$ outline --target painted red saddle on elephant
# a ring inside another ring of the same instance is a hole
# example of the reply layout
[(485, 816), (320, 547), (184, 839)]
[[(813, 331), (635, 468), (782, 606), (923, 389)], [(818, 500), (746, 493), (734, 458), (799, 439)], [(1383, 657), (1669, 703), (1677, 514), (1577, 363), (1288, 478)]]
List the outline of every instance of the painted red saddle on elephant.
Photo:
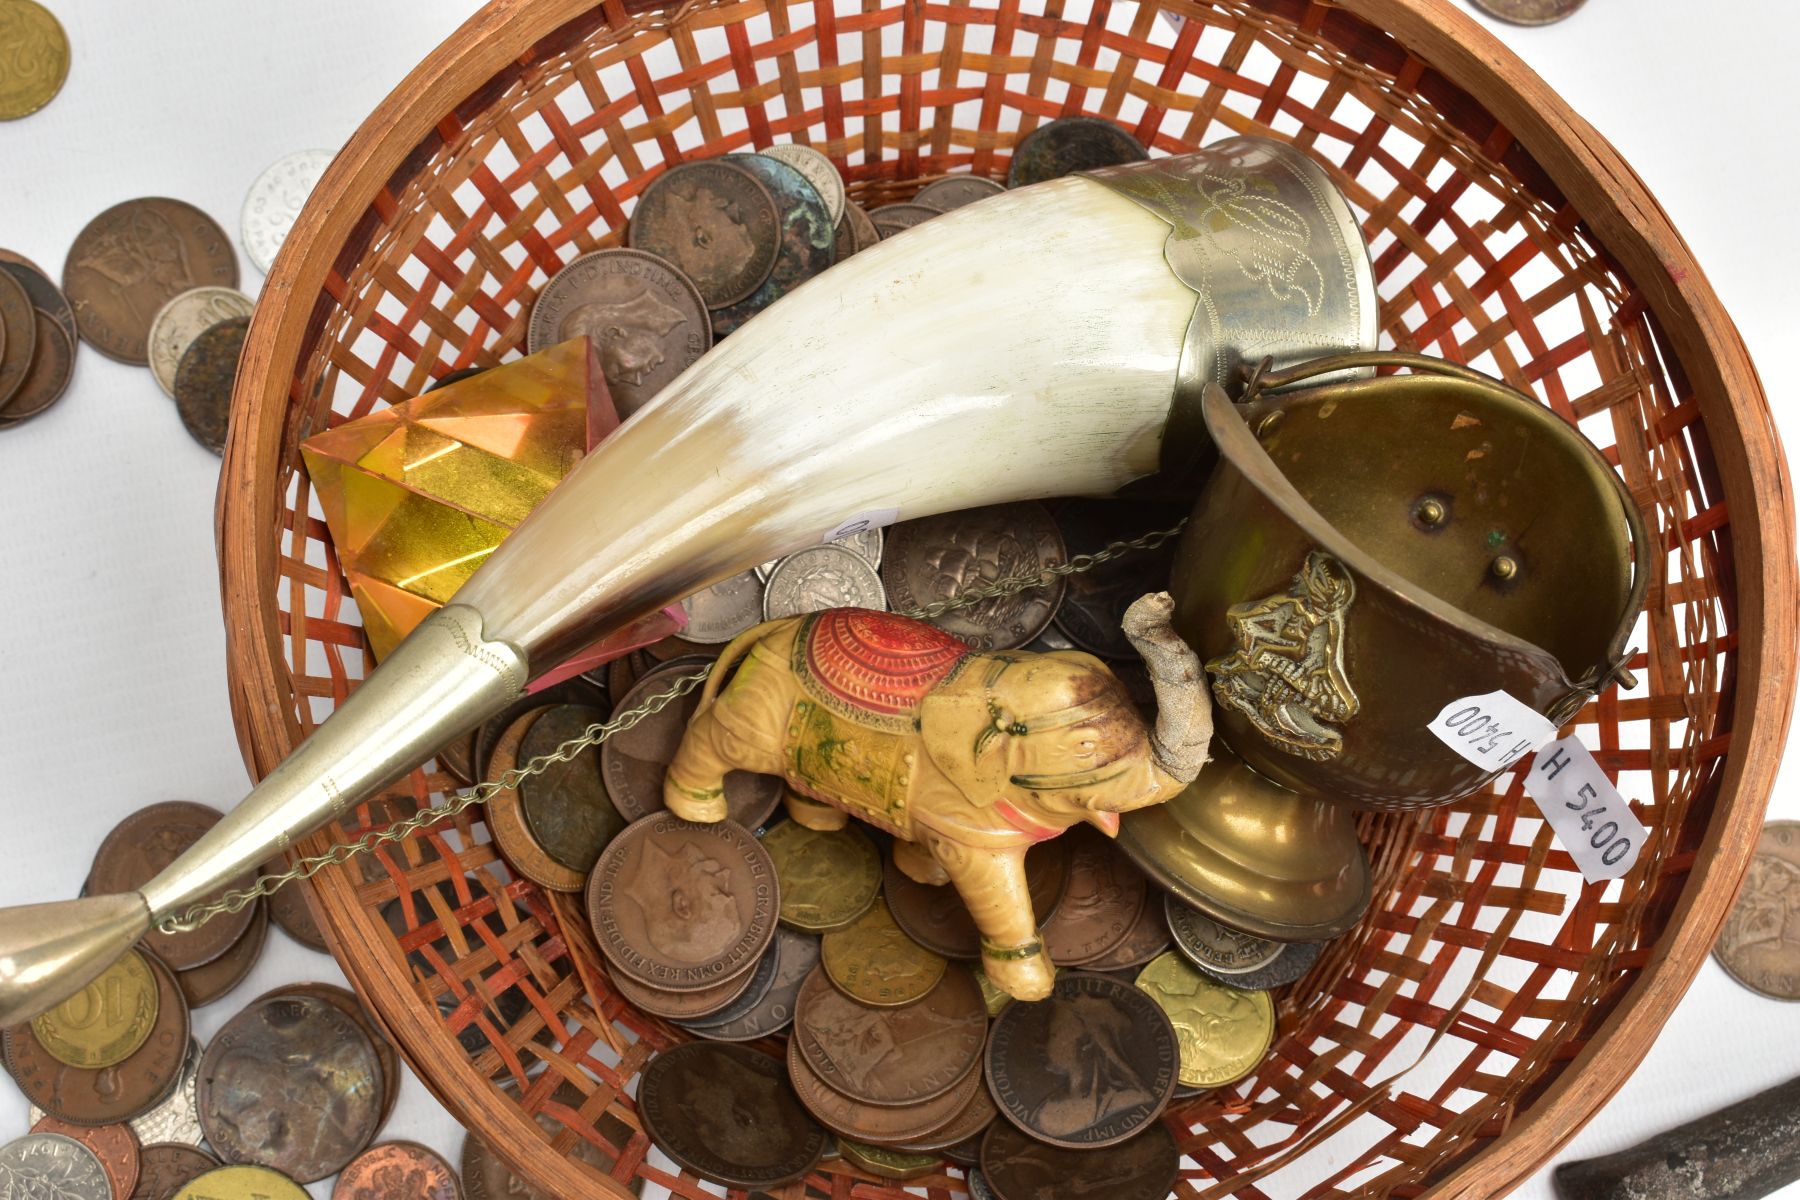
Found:
[(827, 610), (810, 615), (795, 644), (803, 675), (829, 695), (860, 710), (890, 715), (911, 715), (926, 694), (972, 651), (966, 643), (932, 626), (887, 612), (847, 608)]

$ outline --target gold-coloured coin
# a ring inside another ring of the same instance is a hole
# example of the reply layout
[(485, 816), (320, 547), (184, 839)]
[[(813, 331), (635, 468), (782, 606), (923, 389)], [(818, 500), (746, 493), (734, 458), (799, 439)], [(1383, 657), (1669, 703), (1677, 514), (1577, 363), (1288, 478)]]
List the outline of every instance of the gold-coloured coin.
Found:
[(101, 1069), (121, 1063), (144, 1044), (154, 1028), (159, 1010), (157, 981), (141, 954), (131, 950), (81, 991), (31, 1021), (32, 1032), (47, 1052), (58, 1061), (82, 1069)]
[(44, 107), (57, 95), (66, 79), (70, 62), (70, 48), (65, 32), (55, 16), (34, 0), (0, 0), (0, 120), (15, 120), (29, 115)]
[(834, 831), (818, 831), (789, 819), (769, 831), (760, 841), (773, 859), (780, 892), (780, 922), (803, 932), (823, 933), (844, 928), (868, 912), (880, 892), (882, 876), (881, 855), (867, 834), (853, 824)]
[(170, 1196), (168, 1200), (311, 1200), (305, 1188), (280, 1172), (263, 1166), (235, 1165), (209, 1171), (187, 1182)]
[(850, 998), (876, 1007), (894, 1007), (913, 1003), (926, 995), (944, 977), (949, 961), (912, 941), (894, 921), (884, 901), (877, 901), (868, 912), (844, 929), (825, 934), (821, 942), (821, 960), (829, 980)]
[(1180, 1048), (1179, 1082), (1190, 1087), (1214, 1087), (1234, 1082), (1252, 1071), (1268, 1051), (1274, 1031), (1274, 1009), (1267, 991), (1245, 991), (1209, 980), (1173, 950), (1159, 956), (1140, 971), (1135, 984), (1155, 1000), (1171, 1020)]
[(837, 1142), (842, 1158), (869, 1173), (884, 1178), (900, 1181), (910, 1180), (929, 1174), (938, 1169), (943, 1160), (940, 1155), (912, 1153), (848, 1139), (839, 1136)]

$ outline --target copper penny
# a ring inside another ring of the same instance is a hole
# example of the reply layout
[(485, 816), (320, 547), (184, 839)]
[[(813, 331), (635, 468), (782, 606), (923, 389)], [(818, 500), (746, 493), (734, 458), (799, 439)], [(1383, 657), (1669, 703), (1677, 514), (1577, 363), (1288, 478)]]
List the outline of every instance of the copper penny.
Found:
[(953, 1147), (978, 1139), (986, 1129), (999, 1115), (988, 1088), (978, 1086), (963, 1108), (944, 1125), (923, 1136), (898, 1144), (895, 1148), (918, 1153), (948, 1152)]
[(804, 1176), (823, 1156), (827, 1137), (796, 1100), (780, 1061), (750, 1048), (736, 1045), (694, 1042), (672, 1048), (654, 1057), (644, 1070), (638, 1089), (638, 1112), (651, 1139), (682, 1168), (720, 1185), (748, 1190), (769, 1188)]
[(157, 312), (176, 295), (200, 285), (237, 286), (238, 267), (227, 235), (209, 216), (186, 202), (161, 197), (125, 201), (97, 215), (76, 237), (63, 268), (63, 289), (73, 306), (81, 337), (107, 356), (136, 365), (148, 364), (148, 333)]
[(140, 1151), (136, 1137), (128, 1126), (118, 1123), (99, 1126), (81, 1126), (46, 1115), (33, 1123), (29, 1132), (36, 1134), (47, 1133), (68, 1137), (86, 1146), (100, 1162), (115, 1197), (129, 1197), (137, 1183), (140, 1172)]
[(183, 353), (175, 374), (174, 397), (182, 421), (194, 439), (217, 454), (222, 454), (227, 438), (233, 387), (250, 320), (246, 317), (233, 317), (215, 323), (199, 334)]
[[(265, 898), (269, 915), (277, 927), (300, 944), (322, 953), (329, 953), (329, 949), (306, 896), (313, 885), (309, 879), (295, 879)], [(263, 864), (259, 873), (267, 875), (278, 875), (289, 869), (286, 858), (279, 856)]]
[(1084, 966), (1088, 971), (1105, 972), (1135, 968), (1149, 962), (1170, 948), (1173, 939), (1161, 905), (1148, 896), (1141, 908), (1137, 919), (1120, 942)]
[[(501, 790), (486, 803), (485, 816), (496, 846), (518, 873), (550, 890), (569, 893), (581, 891), (587, 882), (585, 874), (556, 861), (538, 841), (526, 821), (520, 789)], [(537, 708), (520, 715), (493, 746), (488, 765), (495, 778), (515, 768), (521, 760), (519, 751), (531, 729), (551, 709)]]
[(186, 1183), (223, 1165), (214, 1156), (194, 1146), (181, 1143), (157, 1143), (141, 1147), (140, 1156), (140, 1172), (136, 1188), (129, 1194), (130, 1200), (168, 1200)]
[(4, 329), (4, 339), (0, 346), (0, 411), (4, 411), (26, 378), (34, 358), (37, 326), (34, 307), (23, 287), (9, 274), (0, 274), (0, 329)]
[(774, 198), (759, 178), (726, 159), (714, 159), (675, 165), (658, 176), (641, 195), (630, 220), (629, 239), (632, 247), (650, 252), (668, 261), (693, 281), (709, 308), (719, 308), (746, 299), (767, 279), (775, 267), (781, 247), (781, 215)]
[(1033, 1137), (1056, 1146), (1084, 1149), (1122, 1143), (1154, 1121), (1170, 1101), (1178, 1080), (1180, 1053), (1175, 1031), (1161, 1008), (1144, 991), (1109, 976), (1066, 971), (1059, 974), (1047, 1000), (1009, 1005), (994, 1021), (985, 1056), (988, 1083), (1000, 1112)]
[(606, 707), (608, 703), (606, 689), (581, 675), (521, 697), (477, 729), (470, 766), (473, 780), (493, 778), (489, 768), (492, 749), (502, 735), (523, 713), (563, 703), (585, 704)]
[(1019, 141), (1009, 165), (1007, 183), (1009, 187), (1022, 187), (1078, 172), (1147, 159), (1148, 153), (1143, 145), (1121, 126), (1109, 120), (1081, 115), (1073, 115), (1054, 119), (1038, 127)]
[(754, 968), (736, 977), (699, 991), (680, 992), (666, 991), (643, 984), (622, 973), (613, 976), (612, 981), (620, 996), (642, 1011), (671, 1020), (703, 1018), (726, 1008), (752, 986), (757, 972)]
[(59, 1063), (44, 1050), (26, 1025), (4, 1031), (4, 1054), (7, 1067), (29, 1101), (51, 1115), (76, 1124), (95, 1126), (127, 1121), (156, 1107), (178, 1086), (189, 1045), (189, 1011), (172, 973), (161, 963), (146, 955), (158, 983), (156, 1023), (144, 1045), (118, 1065), (90, 1071)]
[(1739, 896), (1727, 917), (1714, 950), (1714, 957), (1735, 981), (1764, 996), (1789, 1001), (1800, 1000), (1800, 822), (1776, 820), (1765, 823)]
[(1174, 1192), (1180, 1166), (1181, 1154), (1168, 1127), (1160, 1122), (1129, 1140), (1099, 1150), (1062, 1148), (1038, 1142), (1004, 1122), (996, 1122), (985, 1137), (981, 1152), (981, 1175), (996, 1200), (1163, 1200)]
[(200, 1118), (208, 1141), (226, 1162), (269, 1166), (301, 1182), (311, 1182), (337, 1173), (369, 1143), (378, 1128), (381, 1103), (381, 1065), (375, 1049), (360, 1023), (327, 1001), (308, 995), (288, 993), (255, 1001), (224, 1026), (203, 1052), (198, 1089)]
[[(641, 1194), (641, 1178), (620, 1179), (614, 1171), (621, 1155), (637, 1135), (609, 1110), (603, 1110), (592, 1124), (573, 1124), (586, 1098), (573, 1084), (564, 1082), (533, 1116), (548, 1138), (571, 1143), (561, 1152), (570, 1160), (585, 1165), (600, 1174), (612, 1176), (614, 1182)], [(466, 1136), (460, 1159), (462, 1183), (467, 1200), (562, 1200), (517, 1177), (503, 1160), (475, 1135)], [(516, 1101), (516, 1091), (509, 1086), (503, 1090)]]
[(225, 954), (199, 967), (177, 972), (177, 980), (191, 1008), (198, 1008), (217, 1001), (240, 985), (260, 959), (266, 944), (269, 920), (266, 905), (260, 900), (250, 906), (253, 915), (250, 929)]
[[(835, 218), (819, 186), (796, 164), (763, 154), (729, 155), (728, 162), (760, 178), (774, 199), (780, 215), (779, 246), (776, 263), (767, 278), (744, 300), (716, 309), (711, 316), (715, 336), (722, 339), (741, 327), (746, 321), (811, 278), (828, 269), (835, 261)], [(834, 169), (829, 172), (830, 180), (840, 184)]]
[(34, 308), (48, 315), (66, 335), (72, 354), (79, 335), (72, 307), (60, 288), (34, 262), (0, 249), (0, 272), (11, 275), (24, 289)]
[[(889, 529), (880, 572), (893, 611), (906, 613), (1001, 580), (1036, 577), (1043, 571), (1067, 560), (1060, 532), (1043, 504), (1024, 502), (959, 511), (903, 522)], [(980, 651), (1022, 647), (1042, 632), (1063, 600), (1067, 579), (1059, 576), (1052, 584), (978, 602), (931, 619), (932, 623)]]
[[(182, 800), (154, 804), (128, 816), (108, 834), (98, 849), (88, 879), (90, 893), (100, 895), (138, 891), (223, 817), (211, 807)], [(168, 934), (154, 929), (145, 936), (144, 945), (175, 970), (188, 970), (220, 957), (245, 935), (256, 915), (250, 906), (235, 913), (218, 915), (190, 933)], [(250, 887), (252, 880), (246, 874), (231, 883), (233, 889)]]
[(800, 989), (819, 962), (819, 946), (817, 937), (778, 927), (775, 942), (761, 961), (775, 960), (774, 976), (766, 990), (745, 1012), (737, 1014), (735, 1005), (706, 1021), (689, 1023), (686, 1027), (699, 1036), (709, 1040), (728, 1041), (751, 1041), (777, 1032), (792, 1023)]
[(1102, 835), (1088, 827), (1078, 826), (1062, 836), (1071, 843), (1069, 881), (1061, 906), (1041, 930), (1044, 944), (1053, 962), (1060, 966), (1081, 966), (1103, 957), (1130, 934), (1147, 900), (1148, 886), (1143, 873)]
[(1531, 26), (1551, 24), (1567, 18), (1584, 5), (1587, 0), (1472, 0), (1476, 7), (1493, 17), (1513, 24)]
[[(753, 1009), (771, 989), (777, 974), (784, 937), (793, 937), (792, 932), (778, 927), (775, 940), (757, 961), (754, 968), (730, 983), (739, 989), (729, 1001), (694, 1018), (674, 1017), (668, 1019), (685, 1028), (694, 1029), (710, 1023), (724, 1023), (739, 1019)], [(621, 994), (629, 995), (633, 990), (643, 990), (643, 985), (631, 983), (629, 987), (621, 987)], [(662, 996), (705, 995), (701, 993), (675, 994), (657, 993)]]
[(389, 1142), (370, 1147), (350, 1163), (339, 1176), (332, 1189), (332, 1200), (460, 1200), (462, 1193), (455, 1173), (448, 1163), (434, 1151), (414, 1142)]
[(338, 985), (320, 982), (305, 982), (285, 985), (265, 993), (252, 1003), (284, 995), (302, 995), (325, 1001), (356, 1022), (375, 1049), (381, 1069), (380, 1088), (382, 1099), (377, 1130), (384, 1126), (391, 1115), (397, 1101), (401, 1076), (398, 1050), (378, 1026), (354, 993)]
[(941, 982), (914, 1005), (881, 1009), (856, 1002), (831, 985), (823, 969), (814, 971), (800, 989), (793, 1038), (810, 1068), (830, 1087), (862, 1103), (879, 1106), (914, 1105), (949, 1093), (971, 1072), (978, 1069), (987, 1032), (987, 1017), (979, 988), (966, 967), (948, 968)]
[[(540, 774), (523, 780), (518, 790), (526, 824), (536, 841), (554, 861), (586, 877), (605, 846), (627, 824), (608, 799), (601, 777), (599, 748), (590, 746), (566, 762), (555, 763)], [(520, 746), (519, 757), (524, 763), (556, 751), (562, 743), (581, 736), (589, 726), (604, 723), (608, 715), (599, 709), (580, 705), (559, 705), (540, 716), (527, 731)]]
[(708, 825), (685, 822), (664, 811), (630, 824), (604, 851), (589, 879), (585, 903), (601, 949), (615, 967), (646, 985), (673, 991), (699, 991), (752, 969), (773, 938), (779, 899), (773, 863), (761, 845), (742, 827), (728, 821)]
[(826, 1127), (844, 1136), (885, 1144), (903, 1143), (909, 1139), (927, 1135), (958, 1115), (981, 1084), (981, 1071), (971, 1071), (948, 1093), (911, 1105), (873, 1106), (837, 1091), (818, 1076), (799, 1049), (796, 1039), (790, 1039), (787, 1055), (788, 1070), (793, 1086), (803, 1105)]
[[(884, 868), (884, 895), (894, 920), (910, 939), (944, 957), (961, 961), (977, 961), (981, 954), (979, 930), (956, 888), (948, 884), (931, 885), (918, 882), (904, 874), (890, 853)], [(1028, 887), (1036, 919), (1040, 927), (1055, 913), (1067, 881), (1068, 849), (1063, 838), (1039, 842), (1027, 851), (1025, 863)]]
[(0, 407), (0, 427), (11, 427), (47, 410), (61, 398), (74, 374), (74, 344), (50, 317), (41, 309), (33, 312), (36, 348), (28, 370), (10, 400)]

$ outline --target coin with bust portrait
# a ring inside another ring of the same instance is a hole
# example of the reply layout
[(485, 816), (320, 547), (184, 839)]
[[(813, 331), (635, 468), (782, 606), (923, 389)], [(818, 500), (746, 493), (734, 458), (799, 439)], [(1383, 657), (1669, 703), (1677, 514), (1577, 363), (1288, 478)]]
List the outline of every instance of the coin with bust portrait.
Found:
[(140, 1171), (136, 1188), (129, 1195), (129, 1200), (167, 1200), (188, 1182), (222, 1165), (214, 1156), (196, 1146), (183, 1143), (164, 1142), (144, 1145), (140, 1151)]
[(725, 160), (758, 177), (773, 197), (780, 213), (780, 244), (777, 260), (770, 274), (751, 294), (738, 302), (713, 308), (712, 316), (715, 338), (724, 339), (765, 308), (832, 266), (836, 259), (835, 217), (806, 175), (787, 162), (760, 154), (726, 156)]
[(194, 439), (216, 454), (222, 455), (227, 438), (233, 388), (249, 324), (249, 317), (233, 317), (216, 322), (198, 334), (183, 353), (174, 376), (174, 397), (181, 420)]
[[(550, 858), (585, 877), (604, 847), (626, 824), (608, 798), (602, 781), (599, 748), (589, 747), (562, 762), (553, 762), (545, 770), (522, 781), (517, 790), (526, 825)], [(558, 705), (541, 714), (524, 734), (517, 756), (524, 763), (555, 752), (560, 745), (583, 734), (588, 727), (606, 722), (607, 714), (599, 709), (581, 705)]]
[(377, 1092), (380, 1104), (377, 1130), (384, 1126), (393, 1111), (398, 1098), (401, 1075), (398, 1051), (369, 1014), (355, 994), (345, 987), (322, 982), (297, 982), (283, 985), (262, 994), (253, 1003), (288, 995), (306, 996), (330, 1004), (356, 1023), (375, 1050), (380, 1069)]
[(879, 899), (868, 911), (845, 927), (825, 934), (821, 943), (823, 972), (850, 998), (871, 1006), (907, 1006), (927, 995), (945, 976), (948, 960), (911, 940), (894, 921), (885, 902)]
[(623, 972), (615, 972), (611, 979), (612, 985), (622, 998), (641, 1011), (673, 1021), (702, 1019), (723, 1011), (737, 1002), (754, 984), (758, 970), (770, 952), (766, 951), (753, 968), (707, 988), (691, 991), (670, 991), (640, 983)]
[[(654, 1007), (641, 1004), (637, 1006), (689, 1029), (697, 1029), (709, 1023), (725, 1023), (742, 1017), (754, 1008), (769, 992), (777, 976), (783, 936), (798, 936), (783, 928), (778, 928), (775, 939), (757, 961), (754, 968), (729, 982), (734, 994), (724, 1004), (700, 1011), (700, 1004), (688, 998), (705, 997), (708, 993), (669, 993), (647, 988), (621, 974), (612, 981), (622, 995), (636, 1003), (634, 992), (652, 993), (652, 1004), (668, 1004), (671, 1011), (663, 1012)], [(682, 1006), (697, 1014), (691, 1016), (676, 1010)]]
[(749, 1190), (770, 1188), (804, 1176), (823, 1156), (827, 1135), (797, 1101), (780, 1061), (745, 1046), (694, 1041), (662, 1052), (649, 1061), (638, 1084), (637, 1107), (649, 1137), (679, 1166), (716, 1184)]
[(1180, 1046), (1180, 1082), (1186, 1086), (1208, 1088), (1232, 1083), (1252, 1071), (1269, 1050), (1274, 1030), (1274, 1009), (1267, 991), (1247, 991), (1207, 978), (1180, 955), (1169, 951), (1146, 965), (1137, 977), (1136, 985), (1168, 1016)]
[[(221, 819), (223, 814), (208, 806), (186, 801), (170, 801), (150, 805), (126, 817), (105, 837), (96, 853), (87, 881), (92, 895), (121, 894), (139, 890)], [(152, 929), (143, 943), (161, 961), (176, 970), (186, 970), (216, 959), (237, 943), (250, 926), (255, 915), (249, 906), (237, 912), (217, 915), (192, 932), (172, 934)], [(234, 889), (248, 888), (253, 880), (245, 874), (228, 885)]]
[(878, 571), (862, 554), (839, 543), (833, 542), (807, 548), (782, 558), (770, 572), (762, 603), (765, 619), (774, 620), (832, 608), (851, 607), (884, 610), (888, 601)]
[(845, 927), (868, 911), (882, 890), (881, 855), (868, 835), (853, 822), (831, 831), (813, 829), (789, 819), (768, 830), (760, 840), (774, 862), (781, 895), (780, 919), (787, 927), (820, 934)]
[(0, 1185), (7, 1200), (32, 1200), (38, 1196), (57, 1200), (113, 1200), (114, 1193), (102, 1163), (88, 1147), (68, 1137), (53, 1133), (33, 1133), (0, 1146)]
[(688, 620), (679, 637), (688, 642), (709, 645), (727, 643), (763, 620), (764, 585), (756, 570), (750, 570), (733, 575), (686, 597), (680, 602)]
[(1147, 901), (1148, 885), (1144, 874), (1109, 840), (1088, 826), (1077, 826), (1059, 839), (1069, 843), (1070, 858), (1069, 879), (1061, 905), (1040, 930), (1046, 950), (1058, 966), (1082, 966), (1104, 957), (1132, 932)]
[[(903, 522), (888, 529), (880, 573), (891, 609), (900, 612), (914, 611), (1002, 580), (1034, 577), (1067, 561), (1061, 536), (1047, 509), (1037, 502), (1021, 502), (952, 512)], [(933, 624), (980, 651), (1022, 647), (1042, 632), (1063, 600), (1067, 580), (1059, 576), (1049, 585), (984, 600), (929, 618)]]
[[(1159, 1122), (1129, 1140), (1101, 1149), (1069, 1149), (1040, 1143), (1006, 1122), (995, 1122), (982, 1143), (980, 1177), (992, 1200), (1103, 1200), (1163, 1200), (1174, 1192), (1181, 1162), (1181, 1155), (1168, 1126)], [(973, 1184), (975, 1173), (971, 1173), (971, 1196), (980, 1196)]]
[(831, 221), (835, 224), (845, 216), (848, 202), (843, 179), (836, 167), (826, 155), (811, 146), (799, 143), (781, 143), (759, 150), (757, 153), (784, 163), (800, 172), (815, 189), (827, 207)]
[(709, 308), (716, 309), (742, 301), (756, 291), (775, 268), (781, 248), (781, 211), (765, 183), (732, 159), (719, 158), (682, 163), (665, 170), (643, 192), (631, 217), (628, 236), (632, 247), (663, 257), (693, 282)]
[(76, 236), (64, 264), (62, 287), (71, 302), (81, 337), (110, 358), (141, 366), (148, 362), (148, 337), (152, 321), (164, 305), (180, 293), (204, 285), (237, 287), (239, 269), (227, 235), (210, 217), (190, 204), (177, 200), (157, 197), (125, 201), (100, 213)]
[(1059, 117), (1042, 125), (1021, 139), (1011, 159), (1007, 181), (1009, 187), (1021, 187), (1061, 177), (1073, 173), (1148, 159), (1148, 152), (1138, 140), (1120, 126), (1109, 120), (1081, 115)]
[(349, 1163), (339, 1175), (332, 1189), (332, 1200), (461, 1200), (462, 1191), (451, 1165), (435, 1152), (415, 1142), (395, 1141), (372, 1146)]
[(839, 1091), (825, 1082), (805, 1059), (794, 1040), (790, 1038), (787, 1054), (788, 1073), (796, 1094), (809, 1112), (836, 1135), (885, 1144), (905, 1143), (908, 1139), (927, 1135), (958, 1115), (982, 1083), (980, 1069), (970, 1071), (949, 1091), (935, 1098), (905, 1105), (874, 1105)]
[[(810, 1068), (831, 1088), (861, 1102), (882, 1107), (919, 1104), (950, 1092), (972, 1071), (978, 1071), (987, 1031), (987, 1018), (979, 989), (967, 968), (960, 965), (949, 968), (939, 983), (912, 1005), (877, 1007), (860, 1002), (836, 989), (822, 970), (816, 970), (800, 988), (793, 1037)], [(885, 1141), (871, 1130), (867, 1135)]]
[(1712, 954), (1733, 980), (1768, 998), (1792, 1001), (1800, 1000), (1800, 821), (1778, 820), (1765, 823), (1737, 900), (1726, 919)]

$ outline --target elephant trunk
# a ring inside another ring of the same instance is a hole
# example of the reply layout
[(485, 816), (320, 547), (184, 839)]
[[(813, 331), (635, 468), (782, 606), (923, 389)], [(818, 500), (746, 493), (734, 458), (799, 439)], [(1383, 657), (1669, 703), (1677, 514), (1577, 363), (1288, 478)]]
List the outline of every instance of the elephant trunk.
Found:
[(1143, 595), (1128, 608), (1122, 623), (1123, 630), (1145, 662), (1157, 698), (1158, 714), (1151, 737), (1153, 757), (1158, 767), (1182, 785), (1192, 782), (1208, 759), (1208, 749), (1212, 734), (1211, 704), (1201, 665), (1196, 654), (1172, 628), (1173, 600), (1167, 591)]

